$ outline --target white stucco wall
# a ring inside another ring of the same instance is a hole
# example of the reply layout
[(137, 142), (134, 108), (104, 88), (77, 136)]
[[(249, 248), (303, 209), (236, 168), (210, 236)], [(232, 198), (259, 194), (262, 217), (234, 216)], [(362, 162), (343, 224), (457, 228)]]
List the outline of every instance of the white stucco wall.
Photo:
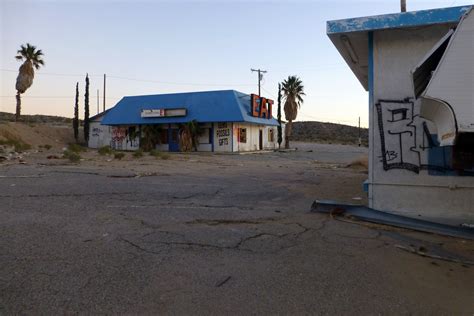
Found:
[[(415, 101), (410, 71), (448, 30), (449, 26), (432, 26), (414, 29), (390, 30), (374, 32), (374, 104), (381, 104), (378, 108), (374, 106), (369, 116), (371, 128), (371, 137), (369, 181), (369, 206), (376, 209), (398, 213), (408, 216), (457, 225), (464, 223), (474, 223), (474, 177), (466, 176), (433, 175), (422, 167), (429, 164), (429, 151), (424, 143), (423, 119), (419, 117), (420, 107), (419, 100)], [(428, 122), (428, 127), (432, 132), (437, 130)], [(413, 104), (402, 101), (408, 98), (412, 99)], [(397, 120), (406, 115), (406, 120)], [(398, 101), (384, 103), (383, 100)], [(383, 143), (385, 147), (385, 153), (381, 148)]]
[(233, 123), (227, 122), (221, 123), (214, 123), (214, 135), (213, 139), (214, 143), (214, 152), (232, 152), (232, 129)]
[[(209, 152), (213, 150), (217, 152), (259, 151), (259, 131), (262, 130), (262, 142), (263, 146), (262, 150), (276, 149), (278, 147), (277, 138), (277, 126), (271, 126), (241, 123), (235, 123), (228, 122), (224, 123), (210, 123), (204, 124), (200, 127), (204, 132), (199, 138), (198, 151)], [(127, 133), (129, 126), (110, 126), (100, 125), (100, 121), (91, 122), (89, 148), (99, 148), (103, 146), (110, 146), (117, 150), (137, 150), (139, 147), (139, 141), (138, 137), (134, 140), (130, 140)], [(244, 143), (239, 141), (239, 128), (245, 128), (247, 132), (247, 141)], [(160, 151), (169, 151), (169, 143), (165, 144), (157, 144), (155, 148)], [(269, 130), (273, 130), (273, 142), (269, 141)], [(169, 126), (163, 124), (162, 129), (167, 131)], [(179, 125), (171, 125), (171, 129), (178, 129)], [(212, 137), (213, 143), (209, 142)], [(209, 133), (213, 133), (211, 138)], [(137, 130), (140, 127), (136, 126)]]
[[(105, 146), (109, 146), (117, 150), (137, 150), (139, 147), (139, 138), (131, 139), (128, 134), (128, 130), (129, 126), (108, 126), (100, 124), (100, 120), (90, 122), (90, 134), (88, 145), (88, 147), (93, 148), (99, 148)], [(134, 126), (138, 130), (139, 126)]]
[[(259, 137), (260, 129), (262, 132), (262, 142), (263, 146), (262, 150), (276, 149), (278, 147), (277, 140), (277, 127), (271, 126), (260, 125), (243, 123), (233, 123), (233, 152), (246, 151), (259, 151)], [(246, 128), (247, 138), (246, 143), (240, 142), (239, 135), (239, 129)], [(274, 135), (273, 142), (269, 141), (269, 130), (273, 130)]]
[(100, 121), (92, 121), (94, 122), (90, 122), (90, 129), (88, 147), (97, 149), (101, 147), (110, 145), (110, 141), (111, 137), (110, 127), (108, 126), (101, 125)]

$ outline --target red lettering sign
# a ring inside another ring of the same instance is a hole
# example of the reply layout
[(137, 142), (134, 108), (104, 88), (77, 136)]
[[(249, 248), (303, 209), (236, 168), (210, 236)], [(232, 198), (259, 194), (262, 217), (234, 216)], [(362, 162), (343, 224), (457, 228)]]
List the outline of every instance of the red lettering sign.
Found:
[(259, 116), (258, 107), (259, 106), (258, 101), (258, 96), (254, 94), (251, 94), (251, 110), (252, 116), (257, 117)]
[(268, 117), (267, 103), (265, 98), (260, 98), (260, 106), (259, 117), (264, 118), (262, 117), (268, 118), (267, 115)]
[(274, 102), (274, 101), (270, 99), (267, 99), (268, 110), (267, 111), (267, 118), (270, 119), (272, 118), (272, 106)]
[(257, 117), (271, 119), (272, 117), (272, 106), (274, 102), (273, 100), (268, 99), (261, 97), (258, 96), (254, 94), (251, 94), (251, 112), (252, 116)]

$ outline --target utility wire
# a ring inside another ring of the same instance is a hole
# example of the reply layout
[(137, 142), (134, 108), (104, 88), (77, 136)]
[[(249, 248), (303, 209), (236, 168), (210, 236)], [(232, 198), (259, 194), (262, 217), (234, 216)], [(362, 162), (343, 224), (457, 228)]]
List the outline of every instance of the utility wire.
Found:
[[(83, 77), (87, 74), (73, 74), (55, 73), (49, 73), (39, 72), (35, 72), (35, 75), (39, 75), (54, 76), (60, 76), (79, 77)], [(0, 71), (7, 72), (12, 72), (17, 73), (18, 71), (19, 70), (5, 69), (0, 69)], [(89, 77), (100, 77), (103, 75), (97, 75), (89, 74)]]
[[(356, 126), (358, 124), (352, 120), (339, 119), (323, 117), (317, 117), (307, 114), (304, 112), (300, 110), (299, 112), (302, 116), (318, 121), (335, 122), (341, 124), (339, 123), (344, 123), (352, 126)], [(276, 99), (277, 97), (270, 92), (264, 88), (262, 86), (262, 90), (266, 92), (272, 97)]]
[[(179, 85), (202, 86), (253, 86), (253, 84), (232, 84), (224, 83), (220, 84), (210, 83), (196, 83), (176, 82), (160, 81), (156, 80), (142, 79), (132, 78), (119, 76), (107, 75), (107, 78), (112, 78), (114, 79), (125, 80), (143, 82), (158, 83), (162, 84), (175, 85)], [(38, 72), (34, 75), (58, 76), (82, 77), (86, 74), (70, 74), (52, 73)], [(18, 72), (17, 70), (7, 69), (0, 69), (0, 71), (9, 72)], [(104, 75), (99, 75), (89, 74), (89, 77), (101, 77)]]

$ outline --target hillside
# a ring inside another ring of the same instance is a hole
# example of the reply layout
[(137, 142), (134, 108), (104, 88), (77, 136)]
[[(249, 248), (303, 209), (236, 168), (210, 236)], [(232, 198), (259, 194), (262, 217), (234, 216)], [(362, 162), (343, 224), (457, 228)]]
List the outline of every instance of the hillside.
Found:
[[(59, 116), (39, 115), (22, 115), (20, 121), (26, 123), (46, 123), (58, 125), (68, 124), (72, 124), (72, 118), (68, 118)], [(15, 122), (15, 114), (6, 112), (0, 112), (0, 122)]]
[[(295, 141), (328, 143), (347, 144), (358, 144), (359, 131), (357, 127), (332, 123), (327, 123), (312, 121), (305, 122), (293, 122), (293, 129), (292, 140)], [(361, 137), (362, 145), (367, 146), (368, 144), (368, 129), (364, 128), (361, 128)]]

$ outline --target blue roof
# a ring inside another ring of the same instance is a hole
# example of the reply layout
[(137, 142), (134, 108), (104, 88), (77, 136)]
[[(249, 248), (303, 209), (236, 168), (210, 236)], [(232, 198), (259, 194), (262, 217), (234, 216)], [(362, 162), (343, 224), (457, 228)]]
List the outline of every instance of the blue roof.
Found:
[[(195, 120), (201, 123), (222, 122), (243, 122), (266, 125), (278, 125), (277, 120), (273, 119), (258, 118), (251, 116), (250, 95), (245, 94), (234, 90), (224, 90), (220, 91), (210, 91), (166, 94), (137, 96), (127, 96), (123, 98), (112, 108), (107, 112), (102, 120), (101, 124), (106, 125), (131, 125), (154, 124), (171, 124), (184, 123)], [(167, 117), (141, 118), (141, 111), (148, 109), (175, 109), (184, 107), (187, 111), (187, 115), (183, 117)]]
[(369, 31), (379, 30), (393, 28), (398, 28), (413, 27), (425, 25), (451, 23), (457, 23), (460, 19), (472, 6), (461, 6), (455, 7), (407, 12), (382, 15), (366, 17), (352, 18), (340, 20), (327, 21), (327, 34), (344, 33), (350, 32)]

